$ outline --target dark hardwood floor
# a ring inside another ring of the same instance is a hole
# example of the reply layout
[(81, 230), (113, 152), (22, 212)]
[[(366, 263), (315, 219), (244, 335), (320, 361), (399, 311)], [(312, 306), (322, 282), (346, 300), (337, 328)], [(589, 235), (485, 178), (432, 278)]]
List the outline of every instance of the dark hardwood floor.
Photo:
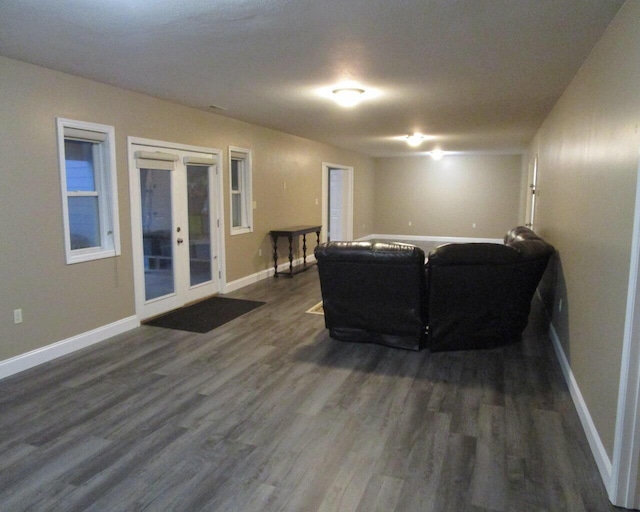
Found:
[(281, 511), (420, 511), (618, 511), (610, 505), (547, 336), (542, 315), (535, 309), (522, 343), (497, 350), (430, 354), (404, 351), (377, 346), (341, 343), (327, 337), (322, 316), (304, 313), (321, 299), (316, 268), (290, 279), (265, 280), (228, 296), (264, 301), (268, 304), (205, 335), (145, 326), (98, 345), (0, 381), (0, 511)]

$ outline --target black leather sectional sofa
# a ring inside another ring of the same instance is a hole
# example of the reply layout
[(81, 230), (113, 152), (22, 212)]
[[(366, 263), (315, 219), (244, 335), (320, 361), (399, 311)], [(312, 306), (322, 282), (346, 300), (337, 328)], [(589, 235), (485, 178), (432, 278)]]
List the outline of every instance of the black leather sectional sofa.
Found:
[(315, 250), (319, 271), (326, 325), (332, 337), (338, 340), (377, 343), (406, 349), (419, 350), (426, 347), (433, 351), (491, 348), (518, 341), (527, 324), (532, 298), (555, 248), (527, 228), (521, 226), (508, 231), (503, 245), (486, 243), (458, 243), (442, 245), (430, 252), (425, 265), (425, 254), (420, 248), (407, 244), (376, 242), (331, 242), (319, 245)]

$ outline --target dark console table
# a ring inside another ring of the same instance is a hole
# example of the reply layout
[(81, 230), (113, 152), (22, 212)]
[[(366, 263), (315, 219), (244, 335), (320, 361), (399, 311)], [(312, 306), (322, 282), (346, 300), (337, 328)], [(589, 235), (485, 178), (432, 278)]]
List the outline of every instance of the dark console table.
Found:
[[(289, 272), (285, 274), (291, 277), (300, 272), (307, 270), (312, 265), (307, 265), (306, 260), (306, 234), (316, 232), (317, 244), (320, 244), (320, 239), (321, 225), (303, 225), (270, 231), (274, 251), (273, 253), (275, 277), (279, 276), (277, 260), (278, 260), (277, 242), (279, 237), (284, 237), (288, 238), (289, 244)], [(299, 235), (303, 235), (303, 264), (298, 266), (294, 271), (293, 260), (293, 243), (294, 237), (297, 242)]]

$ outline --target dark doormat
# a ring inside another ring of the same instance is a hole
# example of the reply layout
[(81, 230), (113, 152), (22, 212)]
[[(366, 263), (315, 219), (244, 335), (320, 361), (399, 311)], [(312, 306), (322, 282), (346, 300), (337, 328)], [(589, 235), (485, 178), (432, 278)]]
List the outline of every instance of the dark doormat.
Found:
[(263, 302), (219, 297), (213, 297), (197, 303), (175, 310), (146, 322), (144, 324), (160, 327), (201, 333), (205, 333), (257, 308), (266, 303)]

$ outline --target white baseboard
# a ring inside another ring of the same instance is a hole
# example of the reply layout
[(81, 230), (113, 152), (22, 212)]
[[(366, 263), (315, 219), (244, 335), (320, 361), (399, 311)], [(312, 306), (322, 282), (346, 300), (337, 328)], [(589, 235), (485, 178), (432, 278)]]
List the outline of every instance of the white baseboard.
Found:
[[(140, 326), (140, 322), (137, 316), (131, 316), (84, 333), (71, 337), (0, 362), (0, 380), (7, 377), (79, 350)], [(231, 282), (225, 285), (223, 292), (228, 293), (265, 279), (274, 275), (274, 269), (270, 268)], [(278, 271), (285, 273), (290, 269), (288, 260), (278, 266)], [(307, 256), (307, 263), (314, 263), (316, 257), (312, 254)], [(302, 257), (293, 261), (295, 266), (303, 263)]]
[[(269, 268), (225, 284), (224, 293), (229, 293), (244, 287), (258, 282), (274, 275), (274, 268)], [(289, 262), (288, 260), (284, 263), (278, 265), (278, 272), (281, 272), (285, 274), (289, 272)], [(307, 264), (316, 262), (314, 254), (309, 254), (306, 259)], [(302, 264), (304, 259), (299, 258), (293, 261), (294, 266)]]
[(432, 242), (451, 243), (496, 243), (503, 244), (504, 240), (501, 238), (482, 238), (460, 237), (421, 236), (415, 235), (404, 235), (398, 234), (394, 235), (386, 234), (370, 234), (358, 239), (358, 241), (364, 241), (373, 239), (390, 240), (406, 240)]
[(557, 332), (552, 324), (550, 324), (550, 336), (559, 362), (583, 428), (603, 481), (606, 488), (609, 490), (612, 476), (612, 462), (605, 449), (580, 390), (562, 346)]
[(98, 343), (114, 336), (135, 328), (139, 326), (140, 322), (136, 316), (132, 316), (72, 337), (31, 351), (0, 362), (0, 379), (4, 378), (71, 353), (94, 344)]

